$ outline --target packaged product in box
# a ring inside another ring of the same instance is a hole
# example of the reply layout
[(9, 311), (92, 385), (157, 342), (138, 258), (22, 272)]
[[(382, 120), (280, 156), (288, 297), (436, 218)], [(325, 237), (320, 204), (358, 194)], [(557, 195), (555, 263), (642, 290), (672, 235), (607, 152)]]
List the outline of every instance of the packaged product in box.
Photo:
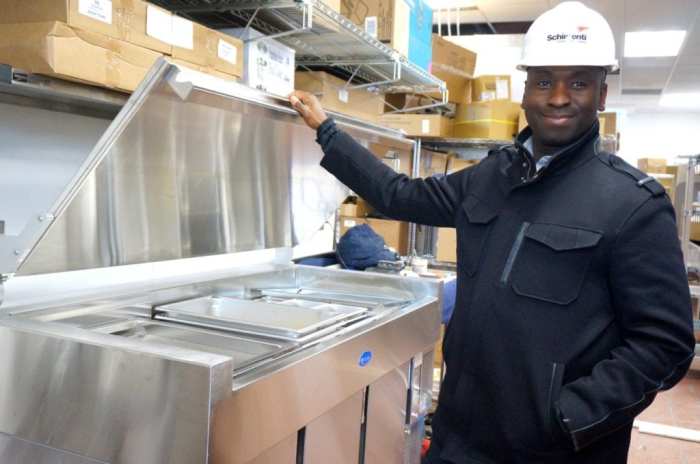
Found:
[(456, 262), (456, 228), (438, 228), (437, 231), (436, 254), (436, 258), (438, 261), (449, 262)]
[(151, 29), (162, 29), (162, 17), (169, 18), (173, 15), (166, 11), (140, 0), (1, 0), (0, 5), (4, 9), (0, 19), (1, 23), (19, 23), (56, 21), (64, 23), (71, 27), (102, 34), (169, 55), (172, 49), (169, 37), (172, 31), (168, 28), (168, 38), (154, 36), (147, 33), (147, 22), (151, 19)]
[(371, 36), (390, 45), (414, 63), (427, 70), (430, 65), (432, 53), (432, 9), (422, 0), (412, 0), (410, 3), (404, 0), (342, 0), (341, 5), (341, 13), (363, 29)]
[(324, 109), (337, 112), (368, 121), (375, 122), (384, 109), (384, 100), (382, 96), (364, 89), (348, 89), (345, 81), (323, 71), (315, 71), (313, 72), (296, 72), (295, 77), (295, 83), (296, 89), (305, 91), (315, 94), (319, 99)]
[(604, 113), (599, 113), (598, 116), (601, 122), (601, 128), (600, 133), (602, 134), (616, 136), (617, 132), (617, 114), (613, 112), (606, 112)]
[(244, 58), (242, 77), (242, 82), (251, 87), (284, 97), (288, 96), (294, 89), (295, 81), (295, 50), (273, 39), (263, 38), (255, 41), (245, 42), (254, 38), (263, 37), (261, 33), (250, 28), (221, 29), (221, 32), (244, 41)]
[(651, 173), (666, 173), (667, 162), (665, 158), (640, 158), (637, 163), (640, 170), (644, 172)]
[(525, 112), (521, 107), (518, 118), (518, 133), (520, 133), (524, 128), (528, 126), (528, 124)]
[(451, 137), (453, 132), (453, 121), (443, 116), (437, 115), (407, 114), (384, 114), (379, 119), (379, 123), (384, 126), (399, 130), (409, 136), (424, 137)]
[(511, 141), (517, 133), (520, 104), (505, 100), (498, 100), (485, 102), (477, 102), (465, 105), (459, 105), (454, 124), (454, 136), (458, 138), (478, 138)]
[(481, 76), (473, 80), (472, 85), (472, 102), (481, 102), (499, 100), (511, 100), (511, 80), (509, 75), (489, 75), (487, 76)]
[(467, 49), (453, 43), (434, 33), (432, 44), (432, 59), (431, 72), (440, 71), (453, 75), (471, 79), (474, 74), (476, 64), (477, 54)]
[(474, 166), (479, 163), (479, 160), (467, 159), (462, 159), (451, 156), (448, 161), (447, 168), (447, 174), (449, 174)]
[(14, 23), (59, 22), (71, 27), (102, 34), (114, 38), (119, 38), (119, 16), (115, 13), (122, 7), (121, 0), (1, 0), (0, 5), (3, 11), (0, 15), (0, 23), (9, 24)]
[[(243, 43), (238, 39), (213, 30), (199, 24), (184, 20), (189, 24), (182, 24), (182, 39), (180, 44), (173, 44), (172, 53), (173, 58), (196, 64), (205, 68), (209, 68), (241, 78), (243, 67)], [(173, 16), (173, 20), (182, 20), (176, 16)]]
[(29, 72), (57, 77), (125, 91), (133, 91), (145, 76), (150, 68), (161, 55), (157, 52), (97, 33), (73, 28), (59, 22), (35, 23), (0, 25), (0, 62), (7, 63)]
[(340, 205), (340, 215), (343, 216), (355, 217), (359, 217), (363, 218), (374, 211), (371, 205), (363, 199), (359, 197), (355, 196), (350, 196)]

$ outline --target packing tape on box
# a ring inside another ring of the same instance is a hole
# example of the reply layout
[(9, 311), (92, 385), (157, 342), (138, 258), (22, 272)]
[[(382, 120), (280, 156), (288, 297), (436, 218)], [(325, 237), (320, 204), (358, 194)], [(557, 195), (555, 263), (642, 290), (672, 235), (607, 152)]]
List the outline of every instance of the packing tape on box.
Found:
[(461, 121), (453, 123), (456, 125), (463, 125), (483, 123), (491, 123), (508, 125), (512, 125), (517, 127), (518, 123), (517, 121), (504, 120), (494, 119), (479, 119), (477, 120)]
[(136, 23), (135, 18), (134, 3), (128, 0), (123, 0), (124, 6), (115, 10), (114, 21), (116, 27), (120, 38), (125, 41), (130, 42), (132, 29)]

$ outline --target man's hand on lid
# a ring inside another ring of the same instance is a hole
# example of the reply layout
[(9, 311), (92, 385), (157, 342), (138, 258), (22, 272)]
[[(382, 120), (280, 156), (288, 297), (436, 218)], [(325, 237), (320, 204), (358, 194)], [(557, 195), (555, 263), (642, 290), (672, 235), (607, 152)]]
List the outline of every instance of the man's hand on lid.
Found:
[(289, 100), (292, 106), (301, 116), (309, 127), (315, 130), (328, 118), (317, 98), (312, 94), (307, 92), (296, 90), (289, 95)]

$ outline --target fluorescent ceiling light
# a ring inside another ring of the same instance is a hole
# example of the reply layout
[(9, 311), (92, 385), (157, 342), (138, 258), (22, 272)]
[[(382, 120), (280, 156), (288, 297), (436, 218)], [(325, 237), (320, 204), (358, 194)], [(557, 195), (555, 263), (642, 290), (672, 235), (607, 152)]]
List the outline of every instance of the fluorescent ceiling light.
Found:
[(677, 30), (669, 30), (667, 31), (648, 31), (626, 32), (625, 39), (624, 56), (629, 58), (636, 57), (666, 57), (678, 55), (680, 49), (687, 31)]
[(660, 106), (672, 108), (700, 110), (700, 92), (695, 92), (691, 93), (673, 93), (663, 94), (659, 102)]

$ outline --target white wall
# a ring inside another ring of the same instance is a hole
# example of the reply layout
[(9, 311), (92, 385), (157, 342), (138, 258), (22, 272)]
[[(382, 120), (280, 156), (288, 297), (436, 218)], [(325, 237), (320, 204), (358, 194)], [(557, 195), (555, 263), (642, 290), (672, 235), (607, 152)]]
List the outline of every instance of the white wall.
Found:
[(647, 157), (666, 158), (672, 165), (678, 156), (700, 154), (700, 113), (660, 111), (649, 110), (639, 111), (618, 112), (618, 130), (620, 134), (620, 148), (619, 155), (628, 162), (636, 166), (637, 159)]

